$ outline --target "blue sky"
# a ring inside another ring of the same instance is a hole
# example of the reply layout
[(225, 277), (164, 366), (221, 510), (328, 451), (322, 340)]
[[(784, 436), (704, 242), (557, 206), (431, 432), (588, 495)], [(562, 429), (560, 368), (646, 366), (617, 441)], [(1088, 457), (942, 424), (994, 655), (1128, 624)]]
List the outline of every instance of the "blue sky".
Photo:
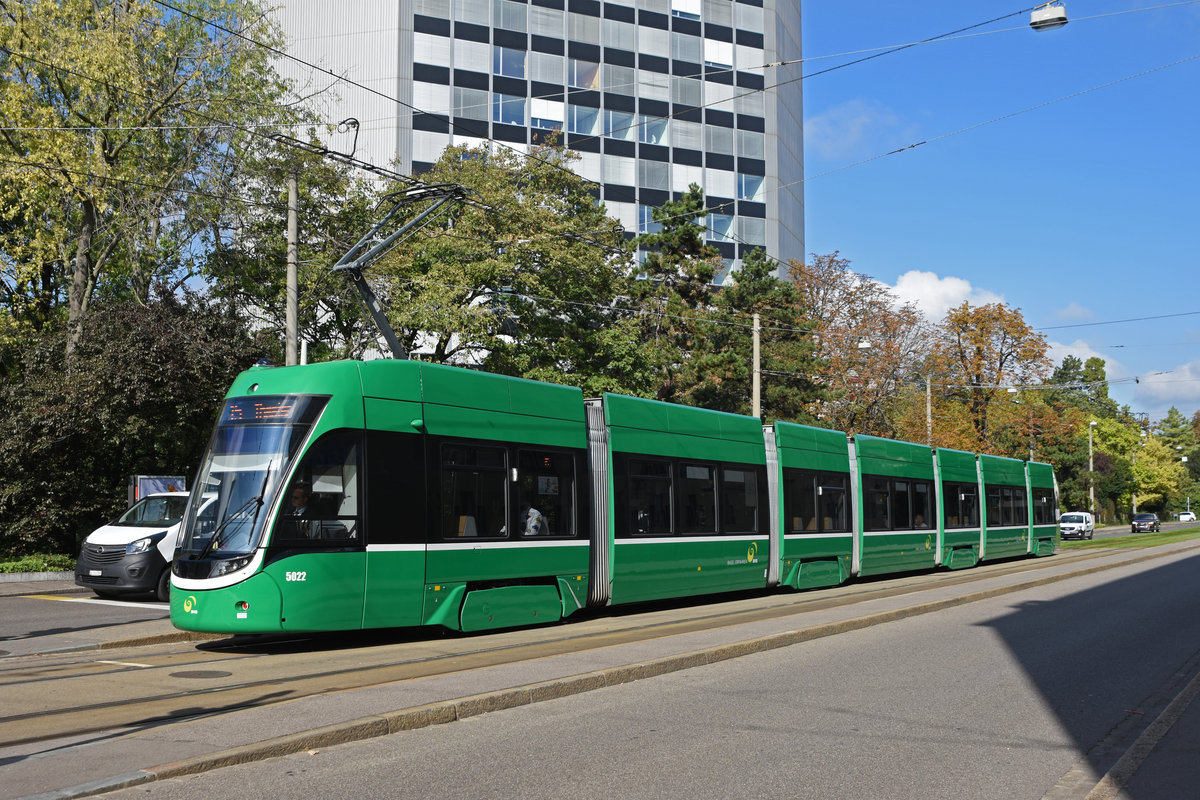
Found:
[[(806, 250), (820, 255), (838, 250), (854, 270), (875, 277), (937, 321), (954, 304), (1004, 301), (1048, 337), (1056, 364), (1065, 354), (1106, 359), (1111, 397), (1159, 420), (1173, 404), (1188, 417), (1200, 408), (1200, 41), (1200, 2), (1172, 3), (1131, 0), (1065, 0), (1070, 23), (1057, 31), (1032, 31), (1027, 11), (947, 40), (925, 44), (804, 80)], [(917, 42), (1032, 7), (992, 0), (920, 4), (887, 0), (803, 0), (804, 75), (893, 46)], [(797, 67), (781, 67), (777, 78), (787, 79)]]

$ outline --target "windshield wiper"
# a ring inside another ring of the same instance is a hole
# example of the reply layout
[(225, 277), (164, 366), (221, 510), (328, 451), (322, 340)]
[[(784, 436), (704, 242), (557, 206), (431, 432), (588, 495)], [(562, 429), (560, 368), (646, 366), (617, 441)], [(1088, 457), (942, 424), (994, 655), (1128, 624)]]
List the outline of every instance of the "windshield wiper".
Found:
[(226, 517), (224, 521), (216, 528), (200, 553), (194, 556), (193, 560), (200, 560), (204, 558), (223, 542), (222, 533), (234, 520), (245, 514), (252, 505), (254, 506), (254, 515), (252, 519), (256, 518), (259, 509), (263, 504), (263, 499), (270, 476), (270, 469), (264, 477), (262, 489), (258, 495), (250, 498)]

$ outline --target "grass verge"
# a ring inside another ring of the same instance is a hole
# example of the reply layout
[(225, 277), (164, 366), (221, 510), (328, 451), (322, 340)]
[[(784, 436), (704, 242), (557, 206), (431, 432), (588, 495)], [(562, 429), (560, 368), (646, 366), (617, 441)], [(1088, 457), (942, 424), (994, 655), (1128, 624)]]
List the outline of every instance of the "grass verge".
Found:
[(1132, 534), (1128, 535), (1098, 539), (1059, 542), (1062, 549), (1103, 549), (1149, 547), (1196, 539), (1200, 538), (1200, 528), (1190, 528), (1182, 530), (1164, 531), (1153, 533)]

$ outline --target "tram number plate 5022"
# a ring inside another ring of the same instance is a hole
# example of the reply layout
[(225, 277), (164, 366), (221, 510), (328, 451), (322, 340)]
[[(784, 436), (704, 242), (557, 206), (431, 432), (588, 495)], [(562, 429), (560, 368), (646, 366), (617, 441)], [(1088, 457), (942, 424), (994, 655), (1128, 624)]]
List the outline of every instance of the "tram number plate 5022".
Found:
[(307, 578), (307, 573), (304, 571), (290, 571), (286, 573), (285, 580), (288, 582), (304, 582)]

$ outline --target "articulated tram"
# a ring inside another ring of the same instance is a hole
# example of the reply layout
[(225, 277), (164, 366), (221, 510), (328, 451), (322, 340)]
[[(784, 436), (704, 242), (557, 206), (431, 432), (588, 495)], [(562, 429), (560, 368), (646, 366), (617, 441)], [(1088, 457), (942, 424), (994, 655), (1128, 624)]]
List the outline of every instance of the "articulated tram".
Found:
[(806, 589), (835, 585), (860, 576), (942, 568), (969, 568), (982, 561), (1054, 553), (1058, 542), (1056, 485), (1050, 465), (844, 433), (611, 394), (587, 400), (578, 389), (415, 361), (381, 360), (249, 369), (238, 377), (226, 398), (198, 474), (173, 563), (171, 620), (182, 629), (233, 634), (438, 625), (466, 632), (554, 622), (586, 608), (751, 589)]

